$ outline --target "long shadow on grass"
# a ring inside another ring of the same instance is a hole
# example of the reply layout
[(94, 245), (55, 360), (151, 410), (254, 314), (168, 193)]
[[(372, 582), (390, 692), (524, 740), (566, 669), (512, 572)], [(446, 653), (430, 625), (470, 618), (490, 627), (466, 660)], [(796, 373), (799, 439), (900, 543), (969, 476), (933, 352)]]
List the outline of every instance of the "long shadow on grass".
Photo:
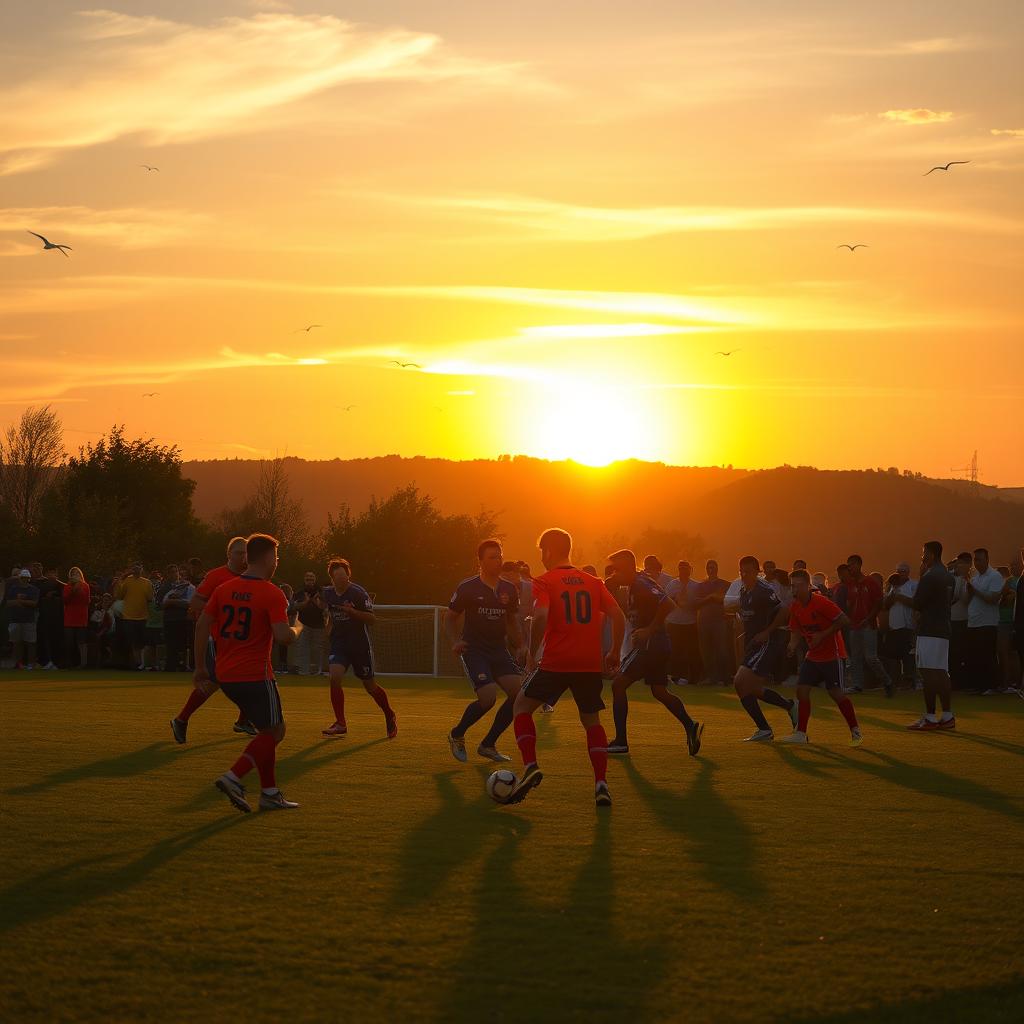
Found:
[(756, 867), (756, 848), (753, 832), (727, 802), (715, 791), (712, 775), (718, 764), (703, 757), (697, 761), (697, 774), (686, 793), (655, 785), (642, 775), (630, 759), (623, 758), (625, 771), (639, 793), (647, 802), (663, 826), (684, 838), (691, 849), (692, 859), (699, 865), (707, 879), (715, 886), (728, 891), (745, 901), (759, 901), (765, 897), (765, 889)]
[(91, 778), (126, 778), (144, 774), (160, 769), (195, 751), (213, 748), (238, 742), (233, 739), (222, 739), (202, 744), (182, 748), (170, 741), (162, 741), (149, 744), (141, 749), (82, 765), (74, 766), (54, 773), (36, 782), (6, 790), (9, 795), (26, 795)]
[(56, 915), (110, 895), (118, 895), (143, 882), (156, 870), (210, 838), (245, 821), (249, 816), (232, 815), (223, 819), (167, 837), (139, 856), (127, 863), (113, 864), (120, 856), (114, 853), (82, 858), (16, 882), (0, 893), (0, 934), (25, 924)]
[[(668, 948), (661, 937), (647, 932), (640, 941), (626, 936), (616, 926), (616, 915), (629, 916), (629, 908), (615, 905), (610, 814), (602, 813), (594, 825), (589, 856), (558, 906), (531, 899), (530, 887), (563, 890), (558, 863), (542, 876), (530, 877), (525, 887), (515, 876), (519, 844), (531, 831), (529, 820), (492, 815), (498, 822), (499, 844), (483, 863), (476, 895), (476, 924), (458, 961), (451, 967), (451, 987), (435, 1016), (440, 1020), (551, 1021), (606, 1019), (624, 1015), (634, 1024), (654, 1018), (648, 1002), (666, 974)], [(496, 969), (495, 928), (506, 942), (507, 961), (499, 955)]]
[[(965, 742), (974, 743), (1019, 756), (1024, 756), (1024, 746), (1007, 741), (960, 730), (937, 730), (926, 734), (930, 737), (941, 737), (938, 742)], [(861, 722), (886, 730), (904, 733), (908, 732), (906, 726), (870, 716), (860, 715)]]

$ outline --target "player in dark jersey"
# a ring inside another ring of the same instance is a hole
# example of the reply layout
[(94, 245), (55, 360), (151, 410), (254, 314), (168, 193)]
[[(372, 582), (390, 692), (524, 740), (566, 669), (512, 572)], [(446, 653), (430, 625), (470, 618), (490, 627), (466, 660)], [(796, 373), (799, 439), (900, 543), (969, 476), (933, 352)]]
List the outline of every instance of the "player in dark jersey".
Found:
[[(219, 585), (243, 573), (246, 569), (246, 539), (242, 537), (232, 537), (227, 546), (227, 561), (225, 565), (211, 570), (204, 576), (190, 602), (188, 612), (191, 619), (196, 622), (213, 593)], [(205, 661), (210, 682), (206, 692), (194, 687), (181, 711), (170, 723), (174, 739), (180, 744), (186, 743), (188, 722), (192, 714), (208, 700), (218, 688), (214, 668), (214, 654), (215, 642), (212, 636), (202, 648), (194, 640), (193, 665), (197, 666)], [(241, 715), (233, 726), (234, 732), (256, 735), (256, 728)]]
[(242, 779), (254, 766), (258, 770), (261, 788), (259, 810), (295, 809), (299, 804), (285, 799), (275, 780), (276, 748), (286, 734), (280, 699), (271, 665), (272, 645), (293, 643), (297, 635), (288, 622), (287, 601), (282, 591), (271, 582), (278, 563), (278, 543), (267, 534), (254, 534), (246, 540), (247, 570), (216, 587), (197, 620), (196, 635), (199, 651), (211, 635), (216, 636), (216, 684), (202, 660), (196, 665), (194, 678), (197, 689), (211, 692), (217, 685), (258, 730), (234, 765), (216, 780), (215, 785), (240, 812), (249, 813), (252, 809), (246, 798)]
[(387, 737), (392, 740), (398, 734), (397, 717), (390, 705), (387, 693), (375, 680), (372, 646), (368, 629), (375, 621), (372, 598), (364, 588), (353, 582), (350, 562), (343, 558), (332, 558), (327, 566), (332, 585), (323, 589), (321, 597), (324, 606), (330, 645), (329, 661), (330, 695), (335, 717), (333, 725), (323, 731), (324, 736), (332, 738), (347, 735), (342, 680), (349, 667), (384, 714)]
[(627, 595), (627, 614), (630, 621), (633, 648), (622, 661), (620, 669), (612, 684), (615, 737), (608, 747), (609, 754), (629, 754), (627, 732), (628, 704), (627, 689), (642, 677), (654, 696), (684, 727), (690, 756), (696, 756), (701, 746), (704, 725), (689, 716), (682, 701), (668, 690), (668, 668), (671, 650), (668, 636), (664, 623), (667, 616), (676, 606), (659, 585), (649, 576), (638, 571), (635, 555), (631, 550), (623, 549), (607, 557), (614, 570), (607, 583), (610, 589), (625, 588)]
[[(545, 704), (553, 705), (567, 689), (572, 692), (586, 736), (588, 753), (594, 771), (596, 804), (600, 807), (612, 804), (606, 780), (607, 762), (607, 737), (599, 716), (605, 706), (601, 695), (604, 670), (615, 674), (625, 630), (625, 616), (603, 582), (569, 563), (573, 539), (566, 531), (555, 528), (546, 530), (537, 541), (547, 573), (533, 580), (534, 623), (531, 635), (530, 673), (515, 701), (514, 729), (525, 769), (504, 803), (519, 803), (544, 778), (537, 762), (534, 713)], [(612, 623), (613, 648), (606, 656), (601, 649), (605, 617)], [(543, 646), (539, 667), (533, 667), (541, 641)]]
[(479, 573), (464, 580), (456, 587), (445, 615), (445, 628), (455, 654), (459, 656), (477, 698), (467, 706), (459, 722), (447, 735), (452, 755), (460, 762), (467, 762), (465, 732), (495, 705), (499, 687), (505, 693), (506, 699), (496, 714), (490, 730), (480, 743), (476, 751), (480, 756), (496, 762), (506, 762), (512, 759), (496, 750), (496, 741), (512, 722), (514, 702), (522, 684), (522, 670), (508, 647), (510, 642), (517, 655), (522, 655), (523, 641), (519, 614), (519, 587), (502, 576), (503, 554), (500, 542), (492, 539), (480, 543), (477, 550)]
[(810, 694), (813, 687), (824, 686), (849, 726), (851, 736), (850, 745), (856, 747), (862, 744), (862, 735), (853, 705), (843, 690), (844, 663), (847, 656), (842, 631), (851, 622), (838, 606), (821, 594), (812, 590), (808, 571), (800, 569), (790, 574), (794, 598), (788, 614), (790, 634), (789, 652), (795, 652), (799, 639), (803, 639), (807, 646), (807, 654), (800, 666), (797, 688), (798, 718), (793, 734), (781, 738), (780, 742), (804, 744), (808, 742), (807, 727), (811, 712)]
[(787, 639), (785, 630), (789, 617), (774, 588), (759, 575), (760, 565), (756, 557), (748, 555), (742, 558), (739, 564), (741, 580), (738, 614), (744, 628), (744, 658), (734, 678), (734, 687), (742, 705), (758, 728), (747, 740), (751, 742), (770, 742), (775, 736), (758, 702), (763, 700), (788, 712), (794, 729), (798, 721), (798, 707), (796, 702), (765, 686), (782, 664), (786, 654)]

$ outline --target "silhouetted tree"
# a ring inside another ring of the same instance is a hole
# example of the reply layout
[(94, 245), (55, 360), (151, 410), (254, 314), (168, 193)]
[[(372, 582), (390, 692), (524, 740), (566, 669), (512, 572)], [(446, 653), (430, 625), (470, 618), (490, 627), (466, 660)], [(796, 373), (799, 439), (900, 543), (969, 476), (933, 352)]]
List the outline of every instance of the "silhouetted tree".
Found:
[(65, 458), (61, 421), (49, 405), (26, 408), (17, 424), (10, 425), (0, 439), (0, 501), (23, 532), (28, 535), (37, 530), (41, 503), (54, 483)]

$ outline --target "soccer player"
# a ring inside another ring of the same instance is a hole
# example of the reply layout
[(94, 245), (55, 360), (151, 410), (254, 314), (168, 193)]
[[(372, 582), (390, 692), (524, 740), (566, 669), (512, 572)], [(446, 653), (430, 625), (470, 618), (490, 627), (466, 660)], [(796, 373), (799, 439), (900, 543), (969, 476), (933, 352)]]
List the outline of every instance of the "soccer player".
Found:
[(325, 737), (340, 737), (347, 734), (342, 680), (349, 667), (384, 714), (387, 738), (392, 739), (398, 735), (397, 717), (390, 705), (387, 693), (375, 680), (372, 648), (368, 629), (375, 621), (372, 598), (365, 589), (352, 581), (352, 568), (347, 558), (332, 558), (328, 565), (328, 573), (333, 585), (323, 588), (322, 599), (326, 613), (330, 647), (329, 662), (330, 694), (335, 717), (333, 725), (322, 731)]
[[(234, 536), (228, 543), (226, 564), (206, 573), (196, 590), (189, 604), (188, 612), (193, 621), (197, 621), (212, 594), (221, 584), (238, 576), (246, 571), (246, 538)], [(212, 636), (200, 646), (196, 631), (194, 642), (194, 657), (193, 664), (196, 668), (205, 661), (209, 682), (205, 690), (194, 687), (181, 711), (170, 723), (173, 736), (178, 744), (186, 743), (188, 722), (192, 714), (211, 697), (217, 688), (214, 664), (215, 652), (215, 641)], [(240, 715), (233, 727), (234, 732), (256, 736), (255, 726)]]
[(634, 646), (622, 662), (618, 673), (612, 682), (615, 737), (608, 747), (608, 753), (629, 754), (627, 731), (628, 704), (627, 689), (641, 677), (649, 687), (653, 695), (684, 727), (690, 756), (696, 756), (700, 749), (705, 725), (690, 718), (682, 701), (668, 690), (668, 670), (671, 648), (665, 625), (665, 618), (676, 606), (657, 582), (637, 569), (635, 553), (623, 548), (607, 558), (615, 569), (607, 582), (608, 588), (623, 587), (627, 594), (627, 613), (632, 628), (631, 637)]
[(254, 767), (258, 770), (261, 789), (259, 810), (294, 809), (300, 805), (286, 799), (275, 782), (276, 747), (286, 735), (281, 703), (271, 664), (272, 645), (293, 643), (297, 635), (288, 623), (287, 602), (282, 591), (271, 582), (278, 564), (278, 545), (276, 539), (266, 534), (252, 534), (246, 541), (247, 572), (226, 581), (214, 590), (199, 617), (196, 628), (197, 650), (203, 650), (211, 634), (216, 636), (216, 684), (203, 661), (197, 662), (194, 678), (197, 689), (212, 692), (217, 686), (238, 706), (246, 721), (254, 723), (257, 733), (234, 764), (214, 784), (241, 813), (253, 810), (246, 798), (242, 779)]
[[(563, 529), (547, 529), (538, 540), (542, 562), (548, 571), (533, 581), (534, 611), (535, 620), (531, 638), (530, 674), (515, 700), (514, 730), (525, 769), (504, 803), (520, 803), (544, 778), (537, 762), (534, 714), (543, 704), (554, 704), (568, 688), (572, 692), (586, 736), (587, 746), (595, 777), (595, 800), (598, 807), (611, 806), (611, 798), (606, 779), (607, 763), (607, 736), (600, 722), (600, 712), (605, 706), (602, 699), (603, 670), (615, 674), (625, 630), (625, 616), (603, 581), (571, 565), (572, 537)], [(605, 616), (612, 623), (613, 647), (605, 657), (602, 652), (602, 638)], [(532, 666), (541, 641), (544, 645), (539, 667)]]
[[(956, 724), (951, 705), (951, 682), (949, 674), (949, 646), (951, 630), (951, 601), (954, 579), (942, 563), (942, 544), (938, 541), (928, 541), (923, 548), (921, 573), (917, 589), (913, 597), (913, 609), (919, 613), (916, 646), (916, 664), (922, 676), (926, 712), (907, 728), (913, 731), (929, 731), (939, 729), (954, 729)], [(936, 714), (936, 699), (943, 705), (941, 719)]]
[(514, 703), (522, 684), (522, 671), (508, 648), (508, 642), (519, 655), (523, 650), (522, 623), (519, 615), (520, 590), (517, 584), (503, 577), (503, 551), (499, 541), (492, 539), (480, 542), (477, 551), (479, 572), (458, 584), (445, 614), (444, 624), (455, 654), (459, 656), (477, 698), (467, 706), (459, 722), (447, 735), (453, 757), (463, 763), (467, 761), (465, 733), (495, 705), (499, 687), (507, 697), (496, 714), (490, 730), (478, 746), (477, 754), (495, 762), (506, 762), (512, 759), (496, 750), (496, 741), (512, 722)]
[(744, 625), (744, 658), (734, 677), (734, 687), (742, 705), (755, 724), (757, 730), (746, 740), (752, 742), (771, 742), (775, 735), (759, 705), (760, 700), (788, 711), (794, 730), (798, 724), (798, 708), (796, 702), (765, 686), (780, 666), (786, 653), (786, 641), (783, 632), (789, 616), (774, 588), (758, 574), (760, 567), (757, 557), (749, 555), (739, 560), (740, 582), (737, 613)]
[(789, 610), (790, 654), (795, 652), (799, 636), (807, 643), (807, 653), (800, 667), (797, 686), (798, 720), (794, 733), (782, 738), (779, 742), (808, 744), (807, 726), (811, 712), (810, 694), (813, 687), (824, 686), (849, 726), (851, 737), (850, 746), (861, 746), (862, 737), (853, 704), (843, 691), (843, 675), (846, 653), (842, 630), (850, 621), (836, 604), (811, 589), (809, 573), (805, 570), (795, 570), (791, 575), (794, 599)]

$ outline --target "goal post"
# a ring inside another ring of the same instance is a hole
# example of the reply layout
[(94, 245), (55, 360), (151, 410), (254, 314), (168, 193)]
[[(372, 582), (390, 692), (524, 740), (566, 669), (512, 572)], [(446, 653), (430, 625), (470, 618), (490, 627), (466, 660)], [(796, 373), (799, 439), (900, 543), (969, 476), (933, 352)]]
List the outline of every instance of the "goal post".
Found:
[(373, 609), (376, 620), (370, 632), (374, 656), (375, 670), (382, 675), (409, 676), (458, 676), (463, 674), (462, 663), (452, 652), (443, 628), (444, 606), (375, 604)]

